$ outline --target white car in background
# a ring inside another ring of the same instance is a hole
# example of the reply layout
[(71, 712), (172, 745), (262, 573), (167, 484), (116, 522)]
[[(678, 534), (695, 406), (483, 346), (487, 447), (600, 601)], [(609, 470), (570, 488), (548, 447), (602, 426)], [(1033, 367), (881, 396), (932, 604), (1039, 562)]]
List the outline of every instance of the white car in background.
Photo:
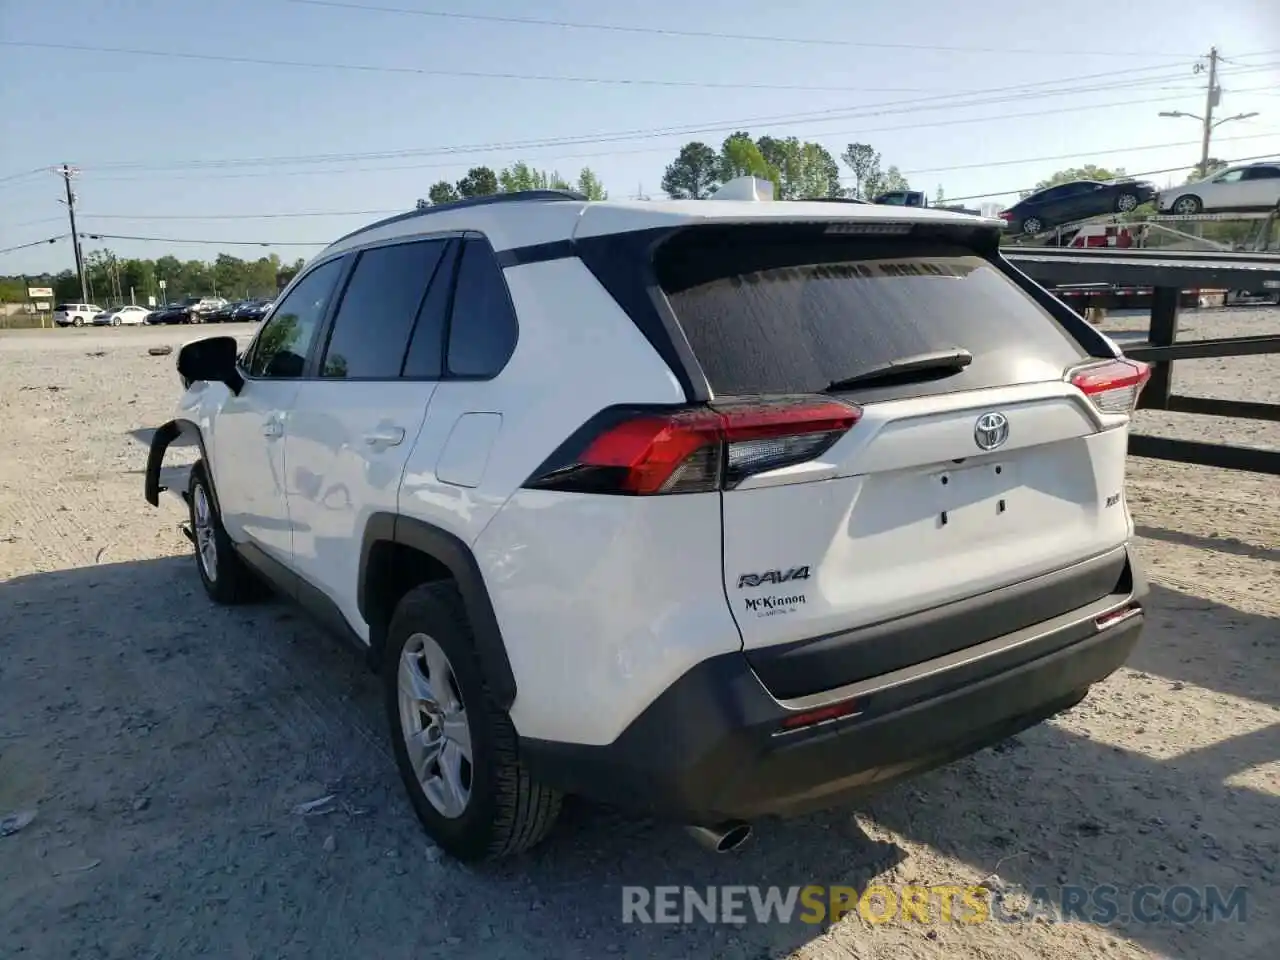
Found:
[(144, 325), (151, 311), (146, 308), (134, 305), (128, 305), (116, 309), (101, 311), (94, 316), (92, 322), (94, 326)]
[(79, 327), (91, 322), (103, 310), (99, 305), (78, 303), (61, 303), (56, 306), (52, 317), (53, 323), (57, 326), (74, 326)]
[(1201, 181), (1169, 188), (1160, 192), (1157, 202), (1160, 212), (1181, 215), (1194, 215), (1203, 212), (1229, 212), (1262, 211), (1280, 208), (1280, 161), (1270, 161), (1229, 167)]

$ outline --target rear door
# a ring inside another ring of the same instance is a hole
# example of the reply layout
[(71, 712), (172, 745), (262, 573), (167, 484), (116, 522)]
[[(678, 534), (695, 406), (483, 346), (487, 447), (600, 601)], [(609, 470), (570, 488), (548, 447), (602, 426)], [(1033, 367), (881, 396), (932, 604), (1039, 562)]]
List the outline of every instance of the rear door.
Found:
[(1243, 203), (1251, 207), (1266, 208), (1273, 208), (1280, 204), (1280, 166), (1257, 165), (1249, 168), (1244, 173), (1242, 187), (1244, 191)]
[[(815, 460), (748, 476), (723, 494), (724, 586), (747, 650), (830, 635), (990, 591), (1115, 550), (1130, 534), (1122, 496), (1127, 416), (1103, 416), (1064, 376), (1069, 369), (1097, 359), (997, 266), (957, 243), (891, 237), (768, 239), (767, 228), (695, 229), (660, 250), (656, 266), (671, 307), (720, 405), (736, 397), (824, 396), (859, 406), (859, 420)], [(901, 359), (968, 351), (969, 365), (844, 387), (831, 384)], [(1041, 620), (1063, 611), (1039, 610)]]
[(356, 603), (361, 539), (371, 513), (394, 513), (406, 460), (416, 441), (436, 384), (435, 370), (424, 374), (406, 364), (410, 353), (439, 355), (451, 278), (452, 239), (418, 239), (370, 248), (358, 253), (314, 371), (301, 385), (290, 415), (286, 444), (288, 505), (294, 531), (293, 543), (295, 571), (335, 601), (350, 624), (363, 623)]

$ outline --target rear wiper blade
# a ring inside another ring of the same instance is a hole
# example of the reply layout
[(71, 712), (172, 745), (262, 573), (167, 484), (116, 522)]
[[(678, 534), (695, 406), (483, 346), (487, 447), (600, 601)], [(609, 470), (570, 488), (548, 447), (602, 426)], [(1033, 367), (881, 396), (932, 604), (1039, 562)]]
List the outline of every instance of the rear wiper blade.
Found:
[(912, 380), (917, 378), (910, 375), (958, 372), (972, 363), (973, 357), (969, 351), (958, 347), (896, 359), (845, 378), (833, 381), (825, 388), (828, 392), (885, 382), (893, 382), (901, 379)]

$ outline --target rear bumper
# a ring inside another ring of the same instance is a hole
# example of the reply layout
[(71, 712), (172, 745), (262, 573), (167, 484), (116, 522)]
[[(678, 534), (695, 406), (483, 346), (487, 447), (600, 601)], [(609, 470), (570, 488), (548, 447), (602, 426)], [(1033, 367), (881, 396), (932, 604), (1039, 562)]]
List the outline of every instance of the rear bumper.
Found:
[(1145, 583), (1135, 570), (1126, 590), (1034, 626), (833, 692), (834, 700), (854, 703), (855, 714), (782, 733), (783, 720), (822, 705), (822, 695), (781, 702), (768, 692), (741, 652), (715, 657), (694, 667), (650, 705), (612, 744), (596, 746), (521, 739), (521, 753), (534, 778), (563, 790), (653, 816), (691, 824), (794, 815), (832, 806), (990, 746), (1079, 702), (1091, 687), (1125, 663), (1142, 630)]

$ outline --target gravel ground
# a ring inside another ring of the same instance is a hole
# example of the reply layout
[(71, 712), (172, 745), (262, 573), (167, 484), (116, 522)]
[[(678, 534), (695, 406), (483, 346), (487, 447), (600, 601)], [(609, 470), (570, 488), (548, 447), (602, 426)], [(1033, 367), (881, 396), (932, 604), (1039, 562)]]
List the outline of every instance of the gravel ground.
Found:
[[(1280, 940), (1276, 871), (1280, 856), (1280, 482), (1272, 478), (1132, 459), (1130, 495), (1154, 589), (1148, 630), (1132, 661), (1068, 714), (850, 810), (761, 828), (748, 846), (725, 858), (703, 853), (678, 830), (577, 803), (545, 845), (521, 860), (476, 870), (445, 862), (423, 836), (401, 791), (387, 746), (376, 685), (350, 654), (280, 603), (243, 610), (214, 609), (202, 595), (174, 499), (153, 510), (140, 497), (147, 431), (166, 418), (179, 390), (171, 356), (150, 357), (147, 346), (189, 340), (197, 331), (166, 328), (0, 333), (0, 814), (35, 808), (36, 820), (0, 842), (0, 939), (5, 957), (75, 958), (266, 957), (646, 957), (807, 958), (1205, 958), (1262, 960)], [(1015, 905), (1027, 890), (1114, 884), (1120, 908), (1141, 885), (1246, 888), (1245, 922), (870, 923), (855, 912), (836, 924), (623, 925), (621, 885), (691, 884), (971, 884), (995, 874)], [(1190, 394), (1280, 401), (1275, 356), (1179, 363), (1177, 389)], [(1140, 430), (1280, 448), (1280, 425), (1142, 412)], [(1186, 336), (1280, 332), (1280, 311), (1241, 309), (1185, 314)], [(331, 812), (302, 817), (292, 807), (332, 793)], [(1124, 338), (1144, 324), (1117, 318), (1103, 328)]]

